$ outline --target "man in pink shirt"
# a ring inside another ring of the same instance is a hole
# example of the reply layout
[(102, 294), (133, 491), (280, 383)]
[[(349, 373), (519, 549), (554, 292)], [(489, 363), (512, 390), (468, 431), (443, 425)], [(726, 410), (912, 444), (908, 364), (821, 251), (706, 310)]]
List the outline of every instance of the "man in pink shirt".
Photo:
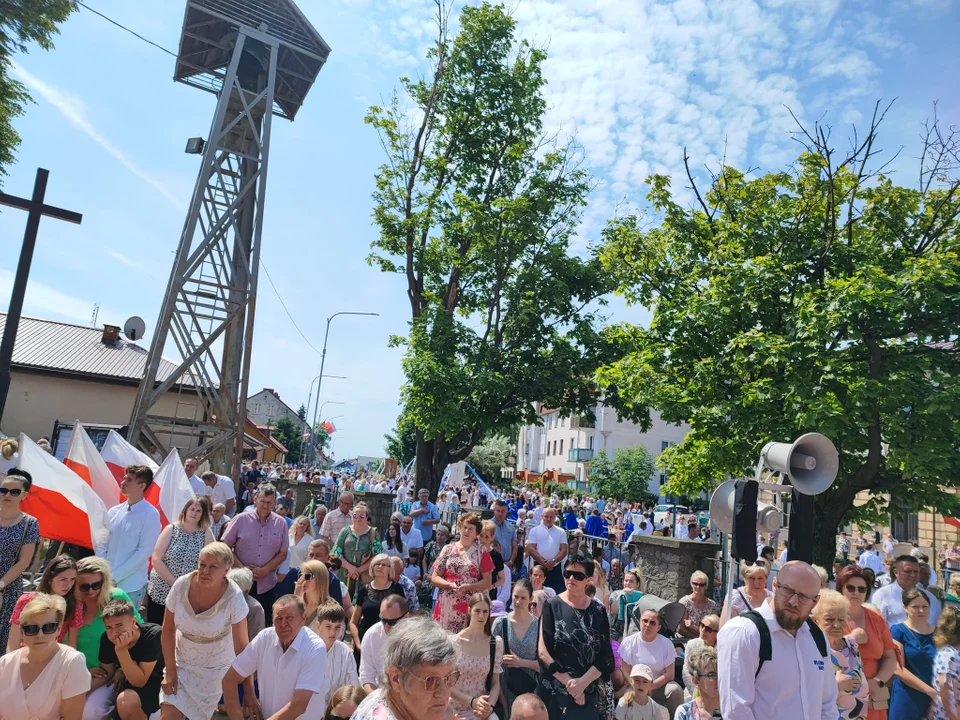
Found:
[(277, 583), (277, 569), (286, 558), (288, 550), (288, 527), (286, 521), (273, 511), (276, 504), (276, 489), (272, 484), (264, 483), (258, 487), (255, 512), (238, 514), (230, 523), (221, 540), (233, 549), (236, 567), (248, 567), (254, 575), (255, 584), (249, 594), (261, 604), (268, 622), (272, 622), (272, 609), (274, 598), (274, 589)]

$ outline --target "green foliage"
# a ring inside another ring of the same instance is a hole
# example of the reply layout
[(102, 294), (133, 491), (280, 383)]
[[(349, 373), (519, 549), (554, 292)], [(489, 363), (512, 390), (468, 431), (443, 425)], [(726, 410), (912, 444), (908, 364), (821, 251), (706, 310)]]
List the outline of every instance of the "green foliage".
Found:
[(410, 334), (392, 342), (405, 345), (403, 403), (418, 432), (417, 486), (435, 488), (447, 463), (465, 458), (480, 438), (537, 419), (531, 403), (537, 399), (557, 408), (580, 410), (591, 404), (587, 382), (601, 362), (604, 345), (597, 329), (596, 300), (611, 287), (598, 259), (573, 257), (568, 252), (591, 184), (574, 147), (560, 147), (543, 136), (541, 122), (546, 106), (541, 69), (546, 53), (514, 38), (515, 22), (500, 5), (464, 6), (458, 35), (452, 42), (446, 35), (445, 7), (440, 8), (438, 41), (428, 55), (434, 71), (422, 80), (402, 80), (405, 97), (371, 109), (365, 121), (378, 131), (387, 159), (376, 175), (374, 219), (381, 232), (368, 261), (385, 272), (404, 275), (411, 312)]
[(401, 467), (405, 467), (416, 455), (416, 429), (411, 419), (405, 412), (401, 412), (397, 419), (395, 428), (392, 432), (384, 435), (386, 442), (384, 451), (387, 456), (396, 460)]
[(508, 438), (502, 435), (494, 435), (477, 443), (468, 456), (467, 461), (487, 482), (498, 482), (501, 476), (501, 469), (508, 466), (509, 455), (514, 451), (514, 443)]
[(58, 32), (58, 24), (64, 22), (75, 9), (75, 4), (70, 0), (5, 0), (0, 7), (0, 176), (6, 175), (6, 167), (15, 161), (14, 152), (20, 142), (20, 137), (12, 125), (13, 120), (24, 113), (24, 106), (31, 99), (24, 85), (10, 77), (14, 54), (27, 52), (29, 43), (35, 43), (44, 50), (53, 49), (52, 36)]
[(649, 491), (649, 482), (657, 470), (655, 460), (644, 446), (616, 450), (612, 459), (607, 457), (603, 450), (598, 451), (592, 460), (589, 482), (599, 496), (634, 502), (656, 501), (657, 497)]
[(318, 446), (322, 449), (327, 449), (330, 445), (332, 441), (331, 435), (324, 429), (322, 425), (318, 423), (314, 431), (312, 441), (315, 446)]
[(289, 461), (296, 461), (300, 459), (302, 442), (303, 442), (301, 426), (295, 422), (292, 418), (285, 416), (279, 419), (272, 431), (272, 435), (286, 447), (288, 452), (287, 457)]
[(568, 498), (574, 496), (577, 491), (571, 488), (566, 485), (555, 482), (548, 482), (545, 486), (545, 494), (548, 495), (556, 494), (562, 498)]
[(306, 421), (307, 409), (305, 405), (301, 404), (297, 411), (297, 415), (301, 421)]
[[(823, 127), (803, 134), (809, 146), (790, 171), (750, 178), (726, 166), (692, 209), (676, 203), (667, 177), (652, 176), (648, 198), (660, 222), (629, 215), (609, 222), (599, 254), (626, 299), (653, 309), (649, 328), (622, 325), (609, 329), (611, 339), (632, 349), (599, 373), (600, 383), (617, 385), (623, 406), (638, 413), (654, 406), (668, 422), (689, 421), (692, 432), (658, 458), (672, 479), (665, 491), (692, 496), (714, 487), (726, 475), (750, 475), (765, 441), (790, 440), (807, 431), (819, 431), (832, 439), (840, 453), (840, 474), (832, 487), (818, 497), (817, 561), (830, 561), (834, 531), (845, 518), (876, 515), (894, 508), (934, 508), (947, 515), (960, 511), (952, 488), (960, 484), (960, 356), (952, 342), (960, 325), (960, 244), (957, 237), (960, 190), (951, 161), (958, 156), (955, 135), (942, 135), (936, 122), (928, 127), (918, 188), (906, 188), (871, 170), (877, 115), (866, 138), (844, 159), (834, 155)], [(875, 498), (861, 511), (853, 511), (854, 496), (866, 490)]]

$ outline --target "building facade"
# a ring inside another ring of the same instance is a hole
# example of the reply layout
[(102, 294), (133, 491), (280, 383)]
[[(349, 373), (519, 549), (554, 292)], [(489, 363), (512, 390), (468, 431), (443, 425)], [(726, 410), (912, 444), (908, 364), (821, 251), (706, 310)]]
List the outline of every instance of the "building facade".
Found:
[(279, 395), (274, 389), (266, 388), (247, 399), (247, 416), (257, 425), (274, 427), (280, 418), (287, 417), (294, 421), (299, 427), (302, 432), (307, 430), (308, 424), (299, 418), (297, 412), (280, 399)]
[[(618, 450), (643, 445), (655, 459), (664, 449), (681, 441), (690, 428), (686, 424), (676, 425), (664, 422), (657, 413), (652, 412), (650, 429), (645, 432), (636, 424), (620, 418), (614, 409), (598, 403), (594, 410), (594, 421), (578, 416), (567, 416), (563, 412), (537, 404), (537, 411), (541, 419), (540, 425), (527, 425), (520, 430), (516, 447), (517, 472), (541, 476), (545, 473), (583, 489), (588, 481), (592, 458), (601, 449), (609, 458)], [(667, 478), (659, 469), (649, 480), (650, 492), (659, 496)]]

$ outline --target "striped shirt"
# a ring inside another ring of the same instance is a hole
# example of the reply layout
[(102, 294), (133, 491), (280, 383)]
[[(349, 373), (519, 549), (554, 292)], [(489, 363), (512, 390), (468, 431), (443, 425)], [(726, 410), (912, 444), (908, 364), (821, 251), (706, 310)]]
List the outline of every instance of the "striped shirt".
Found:
[(332, 511), (328, 512), (321, 526), (320, 537), (328, 539), (332, 543), (336, 541), (340, 533), (344, 528), (352, 523), (352, 512), (343, 514), (338, 507)]

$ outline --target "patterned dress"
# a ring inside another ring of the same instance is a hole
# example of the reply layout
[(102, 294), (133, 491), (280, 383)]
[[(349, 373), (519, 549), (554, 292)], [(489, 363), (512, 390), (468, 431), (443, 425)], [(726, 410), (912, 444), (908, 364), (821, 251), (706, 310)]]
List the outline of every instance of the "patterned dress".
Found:
[[(37, 519), (27, 514), (22, 514), (20, 521), (14, 525), (6, 527), (0, 527), (0, 577), (6, 574), (17, 562), (21, 546), (30, 544), (37, 545), (40, 541), (39, 527)], [(0, 654), (5, 653), (9, 635), (9, 631), (11, 616), (18, 599), (23, 593), (22, 576), (18, 576), (0, 594), (0, 601), (3, 605), (0, 609)]]
[(837, 704), (841, 720), (862, 720), (866, 717), (868, 709), (869, 689), (863, 669), (863, 665), (857, 645), (846, 637), (843, 649), (836, 650), (831, 647), (830, 652), (834, 672), (840, 672), (847, 677), (856, 677), (859, 681), (858, 687), (852, 691), (838, 691)]
[(377, 689), (368, 695), (360, 704), (352, 715), (350, 720), (396, 720), (396, 717), (390, 708), (387, 701), (385, 690), (381, 689)]
[[(472, 698), (485, 695), (489, 692), (485, 685), (486, 679), (491, 669), (489, 649), (481, 656), (470, 655), (466, 651), (461, 652), (457, 668), (460, 673), (455, 689), (466, 694)], [(502, 664), (503, 646), (501, 638), (494, 637), (495, 645), (493, 671), (494, 675), (501, 675), (503, 670)], [(460, 720), (477, 720), (476, 716), (468, 706), (461, 706), (454, 702), (455, 710)], [(464, 642), (459, 636), (455, 641), (462, 646)]]
[[(956, 715), (960, 701), (960, 651), (951, 645), (939, 649), (934, 662), (934, 687), (937, 691), (938, 697), (933, 706), (933, 720), (947, 720)], [(940, 698), (940, 691), (943, 686), (949, 687), (948, 702), (950, 707), (946, 709)]]
[[(382, 546), (376, 532), (376, 528), (370, 527), (366, 533), (359, 536), (355, 534), (351, 525), (347, 525), (340, 532), (331, 553), (332, 557), (338, 557), (355, 566), (359, 567), (363, 562), (364, 554), (371, 558), (381, 552)], [(354, 596), (360, 584), (359, 580), (351, 579), (348, 572), (345, 568), (341, 568), (336, 573), (339, 579), (346, 584), (351, 595)], [(361, 575), (361, 580), (365, 579)]]
[[(482, 549), (477, 540), (465, 551), (459, 542), (451, 542), (443, 548), (433, 566), (432, 572), (457, 585), (473, 584), (481, 581), (482, 573), (493, 573), (494, 565), (489, 553)], [(464, 629), (470, 593), (457, 590), (439, 590), (432, 617), (448, 631), (456, 633)]]
[[(178, 578), (197, 569), (198, 561), (200, 552), (204, 546), (205, 536), (205, 530), (199, 530), (193, 533), (185, 533), (178, 522), (172, 525), (172, 532), (169, 544), (163, 558), (163, 562), (174, 577)], [(155, 570), (151, 570), (148, 585), (148, 594), (151, 600), (161, 606), (165, 605), (167, 597), (170, 591), (170, 585), (157, 574)]]
[(685, 607), (687, 617), (695, 627), (698, 627), (703, 618), (707, 615), (713, 614), (720, 615), (720, 608), (714, 600), (706, 597), (706, 607), (701, 611), (693, 601), (690, 596), (684, 596), (678, 602)]

